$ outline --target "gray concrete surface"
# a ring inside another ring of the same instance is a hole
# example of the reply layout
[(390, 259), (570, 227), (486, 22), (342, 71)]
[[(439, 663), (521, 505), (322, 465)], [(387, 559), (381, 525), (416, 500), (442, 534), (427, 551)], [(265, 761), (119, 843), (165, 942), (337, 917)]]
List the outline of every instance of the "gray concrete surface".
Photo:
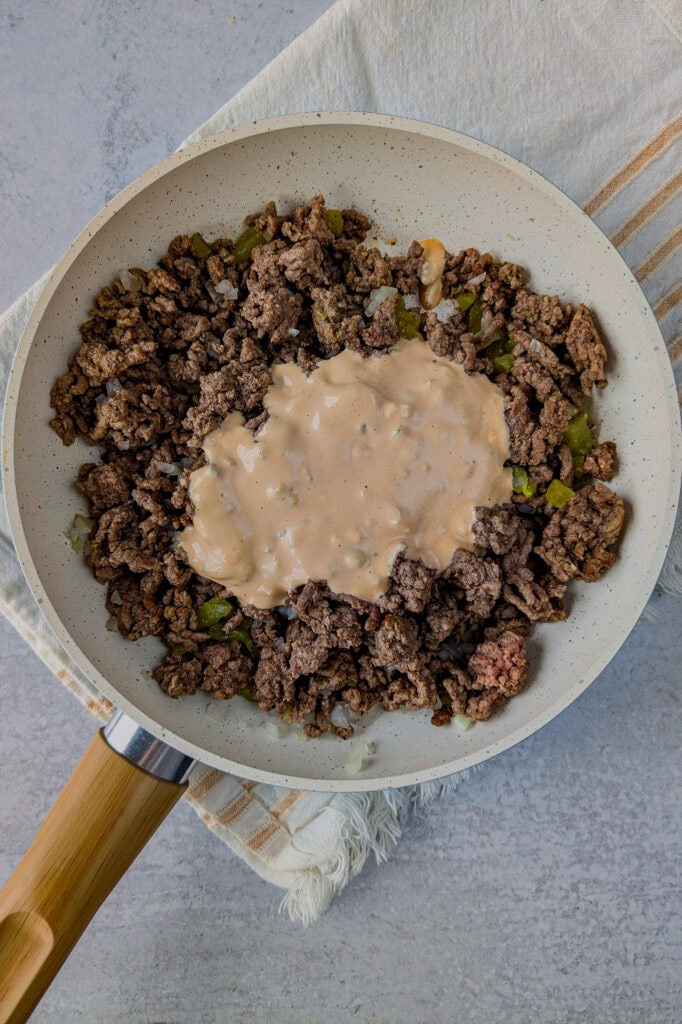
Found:
[[(187, 806), (178, 807), (92, 923), (33, 1019), (39, 1024), (82, 1021), (88, 1024), (332, 1024), (367, 1021), (397, 1024), (678, 1024), (682, 1019), (679, 906), (680, 602), (661, 595), (653, 600), (654, 619), (641, 620), (615, 660), (581, 699), (537, 735), (481, 767), (455, 795), (416, 814), (387, 865), (368, 865), (319, 923), (305, 931), (277, 913), (279, 893), (255, 875), (205, 829)], [(253, 3), (75, 0), (5, 0), (0, 9), (0, 308), (52, 263), (91, 215), (124, 184), (162, 157), (328, 6), (328, 0)], [(10, 874), (94, 730), (93, 721), (54, 680), (6, 622), (0, 622), (0, 882)]]

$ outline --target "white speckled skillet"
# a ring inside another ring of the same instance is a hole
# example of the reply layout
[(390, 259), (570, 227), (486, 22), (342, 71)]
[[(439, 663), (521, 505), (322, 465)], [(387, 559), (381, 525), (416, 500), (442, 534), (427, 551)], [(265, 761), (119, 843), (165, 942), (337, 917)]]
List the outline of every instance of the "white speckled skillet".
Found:
[[(134, 182), (96, 216), (61, 259), (36, 305), (15, 358), (5, 407), (3, 452), (8, 511), (16, 547), (30, 587), (65, 649), (104, 694), (131, 718), (107, 744), (97, 736), (0, 899), (0, 1022), (25, 1020), (95, 909), (180, 794), (178, 782), (191, 757), (236, 774), (281, 785), (324, 790), (369, 790), (435, 779), (487, 759), (536, 731), (575, 699), (608, 663), (635, 623), (656, 581), (671, 535), (679, 488), (681, 453), (677, 398), (668, 357), (652, 312), (628, 268), (602, 233), (566, 196), (524, 165), (487, 145), (443, 128), (388, 116), (338, 113), (297, 115), (252, 124), (207, 139), (166, 160)], [(132, 643), (105, 629), (104, 591), (64, 541), (64, 532), (84, 503), (72, 485), (80, 463), (98, 455), (79, 442), (66, 449), (50, 427), (49, 389), (78, 345), (78, 324), (87, 318), (94, 295), (124, 267), (153, 265), (176, 233), (236, 234), (244, 216), (274, 198), (284, 210), (321, 192), (332, 207), (354, 206), (374, 217), (384, 234), (407, 246), (414, 237), (437, 236), (452, 250), (471, 245), (529, 267), (534, 289), (594, 308), (610, 348), (609, 386), (596, 402), (602, 437), (618, 441), (621, 468), (614, 484), (628, 504), (628, 522), (618, 563), (599, 584), (573, 586), (569, 620), (537, 629), (530, 644), (532, 675), (528, 688), (491, 719), (462, 734), (456, 727), (432, 728), (428, 713), (380, 715), (364, 734), (376, 744), (376, 755), (360, 775), (349, 778), (343, 770), (349, 747), (335, 738), (274, 740), (261, 727), (263, 714), (243, 700), (231, 701), (220, 721), (206, 714), (207, 695), (172, 701), (149, 676), (163, 649), (155, 639)]]
[[(491, 757), (551, 720), (591, 683), (629, 634), (652, 588), (670, 540), (678, 491), (681, 453), (677, 400), (669, 359), (648, 304), (625, 263), (590, 219), (555, 187), (514, 159), (462, 134), (414, 121), (364, 114), (309, 114), (264, 121), (218, 135), (190, 147), (144, 174), (93, 219), (58, 264), (38, 302), (15, 358), (3, 421), (7, 502), (14, 540), (31, 588), (62, 644), (101, 691), (144, 726), (205, 763), (252, 778), (322, 790), (366, 790), (435, 778)], [(453, 251), (471, 245), (528, 266), (533, 287), (572, 302), (585, 301), (595, 310), (609, 347), (608, 386), (596, 401), (602, 436), (618, 441), (622, 467), (613, 484), (628, 503), (629, 519), (619, 561), (599, 584), (573, 586), (570, 616), (566, 622), (538, 629), (531, 642), (532, 676), (526, 690), (492, 719), (464, 733), (454, 727), (433, 729), (428, 714), (385, 715), (372, 724), (369, 737), (377, 742), (377, 757), (354, 779), (343, 772), (348, 746), (330, 735), (317, 740), (273, 740), (260, 728), (261, 714), (242, 700), (234, 700), (223, 722), (206, 716), (206, 695), (171, 701), (148, 675), (163, 649), (156, 639), (131, 643), (106, 630), (102, 589), (63, 540), (63, 533), (83, 504), (73, 485), (78, 466), (90, 456), (80, 441), (67, 450), (49, 427), (49, 387), (79, 343), (78, 326), (87, 316), (94, 294), (126, 265), (152, 266), (176, 233), (200, 229), (207, 237), (238, 232), (244, 216), (273, 198), (286, 208), (323, 191), (331, 207), (354, 206), (374, 216), (385, 233), (407, 246), (413, 238), (439, 237)]]
[[(14, 539), (29, 584), (64, 647), (104, 694), (151, 731), (205, 762), (249, 778), (314, 789), (353, 790), (403, 785), (443, 776), (485, 759), (528, 736), (572, 702), (608, 663), (632, 628), (655, 583), (670, 539), (679, 485), (681, 453), (677, 399), (668, 357), (652, 312), (626, 264), (589, 218), (555, 187), (518, 161), (480, 142), (439, 127), (388, 116), (338, 113), (297, 115), (255, 123), (209, 138), (169, 158), (135, 181), (98, 214), (66, 252), (43, 291), (20, 344), (9, 385), (4, 424), (7, 502)], [(243, 216), (273, 198), (288, 208), (322, 191), (335, 208), (353, 205), (376, 218), (384, 233), (406, 245), (415, 237), (439, 236), (451, 250), (471, 245), (530, 267), (532, 286), (572, 302), (584, 301), (594, 309), (609, 345), (608, 386), (597, 401), (602, 437), (618, 441), (621, 469), (613, 484), (628, 504), (629, 516), (618, 563), (598, 585), (573, 585), (569, 620), (537, 629), (531, 644), (534, 671), (526, 691), (490, 720), (464, 733), (454, 728), (433, 729), (427, 713), (385, 715), (371, 725), (370, 738), (377, 743), (377, 756), (358, 778), (348, 778), (343, 767), (349, 748), (335, 739), (274, 741), (259, 727), (262, 714), (243, 701), (234, 701), (224, 722), (205, 715), (206, 696), (174, 701), (167, 698), (148, 674), (162, 651), (157, 640), (130, 643), (105, 629), (104, 591), (63, 540), (64, 531), (84, 503), (72, 486), (78, 467), (90, 454), (81, 442), (67, 449), (49, 427), (49, 388), (78, 344), (78, 324), (86, 318), (95, 293), (123, 267), (152, 265), (176, 233), (200, 230), (207, 236), (238, 232)]]

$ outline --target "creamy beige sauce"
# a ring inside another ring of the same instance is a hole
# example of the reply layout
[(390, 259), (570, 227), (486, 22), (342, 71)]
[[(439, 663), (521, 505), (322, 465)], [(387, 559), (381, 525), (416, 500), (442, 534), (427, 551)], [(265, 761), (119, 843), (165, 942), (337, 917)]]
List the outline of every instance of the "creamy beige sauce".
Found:
[(323, 362), (308, 376), (295, 363), (273, 366), (273, 383), (264, 401), (270, 417), (254, 437), (239, 413), (233, 413), (203, 442), (208, 464), (190, 475), (190, 494), (195, 507), (193, 522), (179, 538), (193, 569), (229, 588), (242, 601), (265, 609), (284, 603), (290, 591), (310, 579), (326, 579), (332, 590), (375, 601), (386, 589), (391, 565), (399, 550), (441, 571), (447, 566), (456, 547), (471, 549), (474, 508), (510, 500), (512, 472), (504, 467), (509, 441), (500, 390), (482, 374), (467, 375), (457, 363), (435, 356), (423, 339), (401, 340), (388, 354), (364, 359), (348, 350)]

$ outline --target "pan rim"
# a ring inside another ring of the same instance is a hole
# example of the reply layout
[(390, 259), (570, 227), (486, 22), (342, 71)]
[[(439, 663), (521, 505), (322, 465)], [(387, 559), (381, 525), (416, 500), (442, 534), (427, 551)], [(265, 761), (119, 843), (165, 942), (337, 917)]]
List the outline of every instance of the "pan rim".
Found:
[[(509, 748), (536, 732), (572, 703), (602, 671), (627, 638), (653, 590), (670, 543), (676, 515), (682, 471), (682, 446), (676, 388), (669, 357), (655, 317), (630, 269), (596, 224), (559, 188), (520, 161), (497, 148), (462, 133), (430, 123), (391, 115), (354, 112), (311, 112), (270, 118), (228, 129), (191, 144), (151, 168), (125, 188), (96, 214), (69, 246), (52, 271), (34, 307), (15, 354), (8, 382), (3, 418), (3, 472), (9, 524), (20, 564), (33, 595), (64, 648), (100, 692), (149, 731), (187, 754), (224, 771), (259, 782), (324, 792), (374, 791), (438, 779), (476, 765)], [(414, 134), (459, 146), (509, 169), (549, 196), (566, 214), (581, 220), (584, 229), (600, 239), (606, 257), (617, 260), (631, 290), (639, 297), (648, 339), (658, 360), (670, 429), (670, 466), (669, 489), (659, 535), (646, 571), (640, 577), (638, 599), (612, 640), (604, 644), (587, 677), (572, 684), (550, 706), (483, 749), (416, 772), (372, 778), (324, 779), (293, 776), (238, 763), (199, 747), (138, 709), (103, 676), (72, 638), (43, 586), (22, 523), (15, 468), (14, 442), (18, 401), (24, 369), (40, 322), (61, 281), (90, 239), (135, 196), (171, 171), (205, 153), (252, 136), (285, 129), (306, 128), (328, 125), (365, 126)]]

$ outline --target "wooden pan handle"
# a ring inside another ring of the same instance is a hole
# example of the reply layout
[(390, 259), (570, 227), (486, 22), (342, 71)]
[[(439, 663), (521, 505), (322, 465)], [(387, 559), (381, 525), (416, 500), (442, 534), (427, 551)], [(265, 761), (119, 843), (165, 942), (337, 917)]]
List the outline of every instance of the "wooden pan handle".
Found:
[(89, 921), (182, 794), (186, 786), (160, 780), (114, 751), (99, 732), (93, 739), (22, 860), (0, 894), (0, 1024), (18, 1024), (27, 1020)]

